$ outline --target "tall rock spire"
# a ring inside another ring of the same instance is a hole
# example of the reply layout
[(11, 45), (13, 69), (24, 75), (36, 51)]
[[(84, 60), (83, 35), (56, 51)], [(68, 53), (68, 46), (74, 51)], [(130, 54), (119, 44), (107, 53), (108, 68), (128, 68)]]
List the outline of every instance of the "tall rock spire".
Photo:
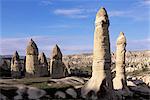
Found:
[(16, 51), (13, 56), (11, 62), (11, 76), (14, 78), (21, 78), (21, 72), (22, 64), (21, 66), (19, 55), (17, 51)]
[(31, 38), (27, 46), (26, 50), (26, 54), (29, 55), (38, 55), (39, 54), (38, 49), (36, 44), (33, 40), (32, 38)]
[(32, 76), (36, 76), (38, 69), (38, 63), (39, 65), (38, 60), (38, 54), (39, 54), (37, 46), (35, 42), (31, 39), (28, 44), (26, 50), (26, 76), (31, 75)]
[(65, 77), (65, 68), (66, 68), (64, 63), (62, 61), (62, 54), (60, 48), (59, 49), (58, 45), (55, 45), (52, 51), (51, 61), (50, 70), (50, 76), (53, 78), (60, 78)]
[[(83, 97), (89, 93), (90, 91), (94, 91), (97, 95), (97, 92), (101, 93), (99, 95), (99, 99), (104, 99), (100, 97), (106, 97), (107, 99), (108, 100), (112, 100), (112, 94), (111, 94), (113, 87), (111, 76), (111, 69), (110, 71), (111, 63), (111, 57), (110, 48), (109, 33), (109, 29), (108, 31), (109, 25), (109, 21), (107, 13), (105, 9), (105, 8), (102, 7), (97, 13), (96, 16), (95, 25), (94, 40), (93, 61), (92, 72), (92, 76), (90, 80), (87, 83), (82, 89), (82, 95)], [(104, 93), (104, 91), (109, 91), (109, 93)], [(100, 95), (104, 94), (103, 95), (103, 96)]]
[(126, 46), (126, 37), (125, 37), (123, 32), (120, 32), (120, 34), (117, 40), (116, 47), (116, 76), (113, 80), (114, 89), (122, 89), (126, 87), (127, 86), (126, 82), (125, 67), (125, 60)]

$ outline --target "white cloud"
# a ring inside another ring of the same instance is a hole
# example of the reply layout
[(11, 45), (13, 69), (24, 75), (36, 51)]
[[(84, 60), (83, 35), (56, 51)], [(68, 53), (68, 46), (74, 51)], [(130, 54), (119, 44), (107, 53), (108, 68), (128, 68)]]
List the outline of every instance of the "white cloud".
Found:
[(52, 0), (41, 0), (40, 4), (43, 5), (48, 6), (46, 5), (51, 5), (52, 4)]
[(114, 11), (116, 10), (108, 12), (108, 15), (111, 17), (115, 17), (117, 16), (122, 17), (127, 16), (132, 12), (130, 11), (116, 11), (118, 10)]
[(141, 8), (137, 8), (135, 9), (134, 7), (134, 9), (126, 11), (123, 11), (119, 10), (121, 11), (117, 10), (109, 11), (108, 14), (110, 17), (113, 17), (117, 18), (115, 17), (125, 18), (129, 18), (133, 20), (134, 21), (146, 21), (144, 20), (149, 21), (149, 16), (148, 12), (144, 12), (141, 14), (139, 14), (140, 11), (143, 12), (139, 9)]
[[(44, 51), (48, 58), (49, 57), (51, 53), (51, 51), (54, 45), (57, 44), (59, 45), (63, 53), (64, 54), (81, 53), (83, 53), (92, 52), (93, 48), (92, 40), (93, 38), (89, 40), (89, 37), (79, 36), (71, 36), (73, 35), (67, 36), (62, 36), (62, 35), (59, 37), (55, 35), (50, 35), (52, 36), (32, 36), (33, 39), (36, 43), (39, 49), (39, 53), (40, 52)], [(0, 54), (4, 55), (11, 54), (9, 55), (13, 54), (16, 50), (18, 51), (20, 55), (25, 55), (25, 50), (28, 42), (30, 38), (31, 37), (26, 37), (22, 38), (2, 38), (0, 41)], [(147, 39), (132, 40), (128, 40), (127, 43), (127, 50), (150, 50), (150, 46), (147, 44), (150, 44), (150, 38)], [(115, 42), (111, 41), (111, 51), (114, 51), (116, 47)], [(84, 44), (83, 41), (86, 41)], [(76, 42), (77, 41), (79, 42)]]
[(53, 12), (56, 14), (60, 14), (68, 16), (72, 15), (81, 14), (83, 10), (84, 9), (80, 9), (74, 8), (72, 9), (57, 9)]
[(150, 6), (150, 0), (143, 0), (139, 1), (139, 4), (142, 6)]
[[(89, 37), (80, 36), (66, 35), (68, 36), (59, 35), (58, 37), (58, 33), (57, 35), (45, 36), (35, 36), (20, 38), (1, 38), (0, 41), (0, 54), (3, 55), (9, 55), (13, 54), (16, 50), (18, 51), (20, 55), (25, 55), (25, 51), (27, 44), (31, 37), (32, 37), (35, 42), (36, 43), (38, 47), (40, 52), (44, 51), (46, 55), (49, 56), (51, 52), (51, 50), (55, 44), (58, 44), (60, 47), (63, 53), (64, 54), (75, 53), (82, 52), (86, 51), (91, 50), (91, 46), (88, 44), (90, 44), (88, 40), (89, 40)], [(80, 40), (84, 41), (88, 41), (86, 43), (80, 42), (82, 43), (75, 42), (78, 41), (82, 41)]]
[(59, 24), (56, 25), (51, 25), (40, 27), (43, 28), (53, 29), (58, 28), (56, 29), (61, 28), (71, 28), (76, 26), (71, 25)]
[(58, 9), (54, 10), (54, 14), (59, 15), (61, 15), (73, 18), (84, 18), (88, 17), (86, 13), (83, 12), (86, 10), (79, 8), (72, 8), (70, 9)]
[(150, 42), (150, 38), (147, 38), (145, 39), (134, 40), (130, 40), (127, 42), (127, 46), (128, 50), (150, 50), (150, 44), (149, 46)]

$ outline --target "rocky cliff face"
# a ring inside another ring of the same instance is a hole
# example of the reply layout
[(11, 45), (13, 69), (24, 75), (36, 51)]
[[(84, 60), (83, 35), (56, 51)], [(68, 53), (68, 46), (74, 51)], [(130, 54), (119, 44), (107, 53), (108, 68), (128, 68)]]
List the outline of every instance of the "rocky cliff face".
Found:
[[(144, 51), (127, 51), (126, 54), (126, 72), (132, 72), (140, 70), (138, 69), (143, 70), (141, 69), (146, 70), (148, 67), (150, 70), (150, 50), (146, 50)], [(83, 54), (66, 55), (63, 56), (63, 60), (66, 64), (67, 62), (67, 66), (69, 69), (73, 69), (71, 70), (76, 73), (80, 74), (83, 72), (80, 69), (86, 70), (87, 72), (84, 71), (83, 73), (88, 74), (88, 71), (91, 70), (93, 59), (92, 61), (93, 57), (92, 53), (85, 53)], [(0, 64), (0, 68), (1, 70), (6, 69), (10, 70), (10, 62), (9, 60), (5, 60), (1, 58), (6, 58), (6, 57), (5, 56), (1, 56), (0, 59), (1, 59)], [(112, 63), (112, 68), (114, 68), (116, 55), (114, 54), (116, 53), (111, 53)], [(24, 64), (24, 57), (20, 57), (22, 58), (21, 60), (23, 66)], [(7, 62), (7, 66), (5, 67), (4, 68), (3, 62)], [(49, 62), (50, 60), (48, 57), (47, 61)], [(11, 58), (11, 57), (12, 56), (8, 57), (7, 58)]]
[[(143, 51), (127, 51), (126, 54), (126, 71), (129, 72), (134, 72), (132, 71), (136, 70), (147, 67), (148, 68), (150, 68), (150, 50), (147, 50)], [(92, 62), (93, 57), (92, 53), (86, 53), (84, 54), (68, 55), (63, 57), (63, 60), (67, 62), (69, 62), (69, 63), (71, 67), (72, 68), (76, 68), (87, 67), (92, 66), (92, 64), (93, 60)], [(116, 55), (115, 53), (111, 53), (112, 59), (112, 64), (116, 63), (115, 62)]]

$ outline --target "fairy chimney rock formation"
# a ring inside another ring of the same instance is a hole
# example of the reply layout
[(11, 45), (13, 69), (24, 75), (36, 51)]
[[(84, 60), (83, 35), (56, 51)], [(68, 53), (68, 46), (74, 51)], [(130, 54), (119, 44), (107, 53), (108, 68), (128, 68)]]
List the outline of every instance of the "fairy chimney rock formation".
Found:
[(120, 32), (120, 34), (117, 40), (116, 47), (117, 45), (116, 50), (116, 76), (113, 80), (113, 83), (114, 89), (122, 89), (127, 86), (126, 83), (125, 67), (125, 60), (126, 46), (126, 39), (123, 32)]
[(16, 51), (13, 56), (11, 60), (11, 76), (14, 78), (21, 78), (21, 72), (22, 64), (21, 66), (19, 55), (17, 51)]
[(49, 72), (48, 71), (48, 64), (47, 59), (43, 51), (38, 57), (39, 65), (39, 69), (38, 73), (39, 71), (39, 76), (48, 76)]
[(60, 78), (65, 77), (65, 65), (62, 61), (62, 54), (60, 49), (57, 44), (56, 46), (55, 44), (55, 46), (52, 51), (51, 63), (50, 68), (50, 76), (53, 78)]
[[(94, 91), (97, 95), (98, 91), (101, 94), (105, 94), (106, 97), (110, 98), (112, 100), (111, 96), (111, 90), (112, 92), (113, 86), (111, 78), (111, 69), (110, 71), (111, 63), (111, 55), (110, 50), (109, 33), (108, 29), (109, 27), (109, 21), (107, 13), (105, 9), (105, 8), (102, 7), (97, 13), (96, 16), (95, 25), (94, 42), (93, 58), (92, 75), (92, 76), (85, 86), (82, 89), (82, 96), (85, 97), (90, 91)], [(106, 95), (103, 91), (107, 91), (107, 89), (110, 93)]]
[(38, 54), (39, 54), (37, 46), (33, 40), (31, 39), (28, 44), (26, 50), (26, 76), (37, 76), (38, 74), (38, 63), (39, 65), (38, 60)]
[(56, 44), (54, 48), (53, 47), (52, 55), (52, 59), (55, 59), (63, 61), (62, 60), (62, 54), (60, 50), (60, 49), (57, 44)]

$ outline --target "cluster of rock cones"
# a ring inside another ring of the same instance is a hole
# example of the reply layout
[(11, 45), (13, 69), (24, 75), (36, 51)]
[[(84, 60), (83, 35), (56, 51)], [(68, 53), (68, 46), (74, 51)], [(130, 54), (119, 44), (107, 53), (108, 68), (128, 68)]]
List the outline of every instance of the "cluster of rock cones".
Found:
[[(106, 8), (101, 8), (97, 13), (95, 23), (94, 44), (93, 57), (92, 76), (88, 81), (81, 89), (80, 91), (82, 98), (88, 99), (89, 94), (93, 95), (92, 99), (101, 100), (124, 100), (123, 96), (125, 95), (129, 96), (133, 95), (132, 93), (127, 86), (126, 76), (125, 69), (125, 62), (126, 44), (126, 40), (125, 36), (123, 32), (120, 32), (120, 34), (117, 40), (116, 47), (116, 67), (115, 69), (116, 73), (114, 78), (112, 77), (111, 68), (111, 51), (110, 46), (109, 31), (108, 29), (110, 24), (109, 22), (108, 15), (105, 9)], [(48, 64), (45, 56), (44, 53), (43, 53), (39, 55), (38, 49), (34, 41), (31, 39), (27, 47), (26, 52), (26, 75), (29, 76), (45, 76), (49, 74), (50, 74), (52, 78), (60, 78), (65, 77), (65, 65), (62, 61), (62, 54), (58, 46), (57, 45), (53, 48), (50, 66), (48, 69)], [(16, 51), (12, 59), (11, 69), (13, 77), (17, 77), (20, 75), (19, 60), (19, 56), (17, 52)], [(59, 95), (62, 93), (56, 93)], [(116, 97), (117, 94), (117, 99)]]
[[(40, 55), (38, 49), (38, 48), (35, 42), (31, 39), (28, 44), (27, 48), (26, 49), (25, 68), (25, 77), (34, 77), (51, 76), (53, 78), (60, 78), (65, 77), (66, 69), (65, 65), (62, 60), (62, 54), (60, 48), (56, 44), (52, 51), (52, 55), (51, 57), (50, 64), (48, 64), (47, 59), (43, 51)], [(16, 51), (13, 56), (11, 62), (11, 76), (14, 78), (20, 78), (22, 77), (21, 74), (22, 67), (20, 61), (18, 52)]]

